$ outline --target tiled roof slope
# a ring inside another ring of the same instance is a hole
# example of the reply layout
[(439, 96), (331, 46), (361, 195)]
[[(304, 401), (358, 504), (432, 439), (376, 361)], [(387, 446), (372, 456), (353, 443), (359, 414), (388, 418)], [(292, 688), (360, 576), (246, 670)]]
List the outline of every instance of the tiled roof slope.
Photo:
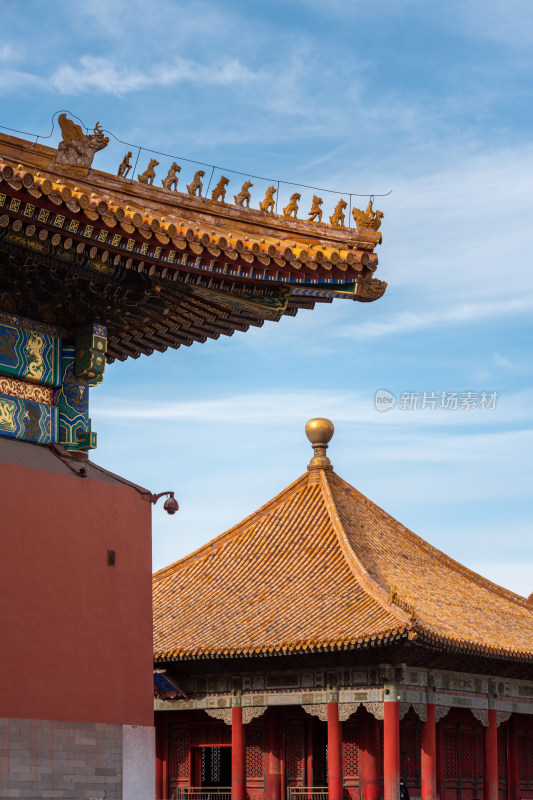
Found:
[(443, 648), (522, 660), (533, 660), (533, 609), (526, 599), (501, 588), (455, 562), (412, 533), (331, 471), (305, 474), (258, 511), (199, 550), (154, 574), (154, 644), (156, 660), (206, 658), (360, 647), (406, 637)]

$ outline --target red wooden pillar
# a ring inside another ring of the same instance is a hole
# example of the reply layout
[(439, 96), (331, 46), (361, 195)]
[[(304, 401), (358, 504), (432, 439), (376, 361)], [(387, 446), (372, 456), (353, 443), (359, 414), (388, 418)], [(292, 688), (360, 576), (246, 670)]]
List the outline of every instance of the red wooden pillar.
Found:
[(281, 709), (273, 708), (268, 711), (267, 725), (268, 747), (267, 769), (265, 785), (265, 800), (281, 800), (282, 796), (282, 761), (283, 739)]
[(155, 776), (155, 798), (159, 799), (164, 797), (163, 796), (162, 765), (163, 756), (162, 749), (162, 724), (158, 714), (156, 711), (155, 718), (156, 753)]
[(327, 702), (328, 745), (328, 800), (343, 800), (343, 776), (342, 753), (342, 729), (339, 717), (338, 700)]
[(242, 720), (242, 707), (234, 705), (232, 709), (232, 779), (231, 796), (232, 800), (246, 800), (245, 754), (245, 732)]
[(516, 714), (512, 714), (508, 726), (508, 759), (507, 782), (507, 794), (508, 800), (519, 800), (520, 792), (519, 783), (520, 779), (519, 775), (518, 742), (517, 719)]
[(444, 800), (445, 783), (444, 762), (444, 730), (442, 721), (439, 721), (436, 725), (437, 753), (436, 755), (437, 765), (437, 776), (436, 780), (437, 784), (437, 794), (440, 800)]
[(384, 701), (384, 800), (399, 800), (400, 794), (400, 742), (399, 705), (397, 701)]
[(437, 763), (436, 740), (435, 707), (434, 703), (428, 703), (426, 707), (426, 720), (422, 725), (421, 773), (421, 800), (436, 800), (437, 794)]
[(379, 800), (381, 791), (380, 768), (380, 746), (379, 723), (370, 713), (364, 713), (361, 719), (362, 723), (361, 727), (362, 739), (360, 754), (359, 773), (361, 800)]
[(313, 785), (313, 718), (306, 718), (306, 759), (305, 782), (305, 786), (309, 787)]
[(156, 746), (156, 782), (155, 797), (159, 800), (166, 800), (168, 797), (168, 727), (167, 714), (156, 711), (155, 718)]
[(498, 758), (497, 735), (497, 727), (496, 710), (488, 709), (488, 725), (484, 730), (484, 757), (484, 800), (498, 800)]

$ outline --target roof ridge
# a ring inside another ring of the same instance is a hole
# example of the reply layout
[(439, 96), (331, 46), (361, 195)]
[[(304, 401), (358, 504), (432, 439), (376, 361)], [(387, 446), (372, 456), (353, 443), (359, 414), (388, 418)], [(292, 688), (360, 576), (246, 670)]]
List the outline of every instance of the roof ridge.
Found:
[(190, 553), (158, 570), (153, 573), (153, 578), (164, 576), (167, 572), (171, 572), (179, 565), (183, 564), (196, 558), (205, 551), (213, 550), (220, 546), (240, 529), (247, 527), (252, 519), (259, 519), (267, 513), (273, 505), (279, 503), (280, 500), (285, 500), (289, 499), (291, 495), (295, 494), (300, 490), (305, 489), (307, 485), (307, 472), (300, 476), (271, 499), (240, 521), (222, 533), (202, 545)]
[[(326, 472), (320, 469), (320, 484), (327, 511), (345, 560), (353, 575), (366, 592), (389, 613), (395, 615), (400, 623), (408, 627), (413, 624), (411, 615), (395, 604), (390, 602), (388, 594), (370, 575), (351, 547), (337, 510), (335, 501)], [(337, 475), (333, 471), (331, 475)]]
[(488, 579), (457, 561), (405, 526), (377, 504), (341, 477), (334, 473), (338, 480), (352, 491), (356, 492), (362, 502), (375, 508), (401, 528), (400, 534), (411, 541), (415, 545), (447, 566), (472, 581), (496, 595), (503, 597), (521, 606), (531, 609), (531, 605), (526, 598)]

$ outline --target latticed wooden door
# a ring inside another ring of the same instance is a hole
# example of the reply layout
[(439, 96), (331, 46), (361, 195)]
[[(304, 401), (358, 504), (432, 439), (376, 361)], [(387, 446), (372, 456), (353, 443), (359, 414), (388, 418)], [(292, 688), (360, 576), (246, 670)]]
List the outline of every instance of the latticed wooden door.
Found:
[(526, 718), (521, 718), (525, 721), (517, 723), (517, 734), (518, 762), (520, 786), (520, 794), (522, 798), (533, 798), (533, 721), (530, 716), (526, 723)]
[(247, 795), (250, 800), (263, 800), (265, 792), (265, 732), (263, 723), (246, 725), (246, 779)]
[(345, 800), (359, 800), (360, 796), (360, 724), (358, 719), (343, 723), (342, 729), (343, 745), (343, 764), (345, 795)]
[(305, 785), (306, 736), (306, 721), (303, 719), (288, 719), (286, 722), (286, 783), (287, 787), (300, 787)]
[(400, 726), (400, 776), (405, 782), (409, 790), (419, 790), (421, 785), (421, 756), (422, 724), (418, 717), (414, 712), (410, 711), (408, 716), (401, 721)]
[(471, 800), (483, 794), (484, 754), (484, 747), (483, 728), (479, 724), (462, 722), (458, 723), (444, 722), (443, 728), (444, 772), (445, 800)]
[(169, 797), (175, 797), (180, 786), (181, 787), (191, 785), (191, 765), (190, 734), (189, 725), (171, 724), (169, 730), (168, 747), (169, 745), (168, 765)]

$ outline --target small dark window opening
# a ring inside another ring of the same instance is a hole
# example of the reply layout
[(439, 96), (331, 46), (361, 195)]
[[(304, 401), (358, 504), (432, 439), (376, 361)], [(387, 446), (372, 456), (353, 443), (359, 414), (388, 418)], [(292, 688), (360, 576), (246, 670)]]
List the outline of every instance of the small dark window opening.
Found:
[(109, 548), (107, 552), (107, 556), (108, 566), (114, 567), (116, 563), (116, 555), (115, 550), (111, 550)]

